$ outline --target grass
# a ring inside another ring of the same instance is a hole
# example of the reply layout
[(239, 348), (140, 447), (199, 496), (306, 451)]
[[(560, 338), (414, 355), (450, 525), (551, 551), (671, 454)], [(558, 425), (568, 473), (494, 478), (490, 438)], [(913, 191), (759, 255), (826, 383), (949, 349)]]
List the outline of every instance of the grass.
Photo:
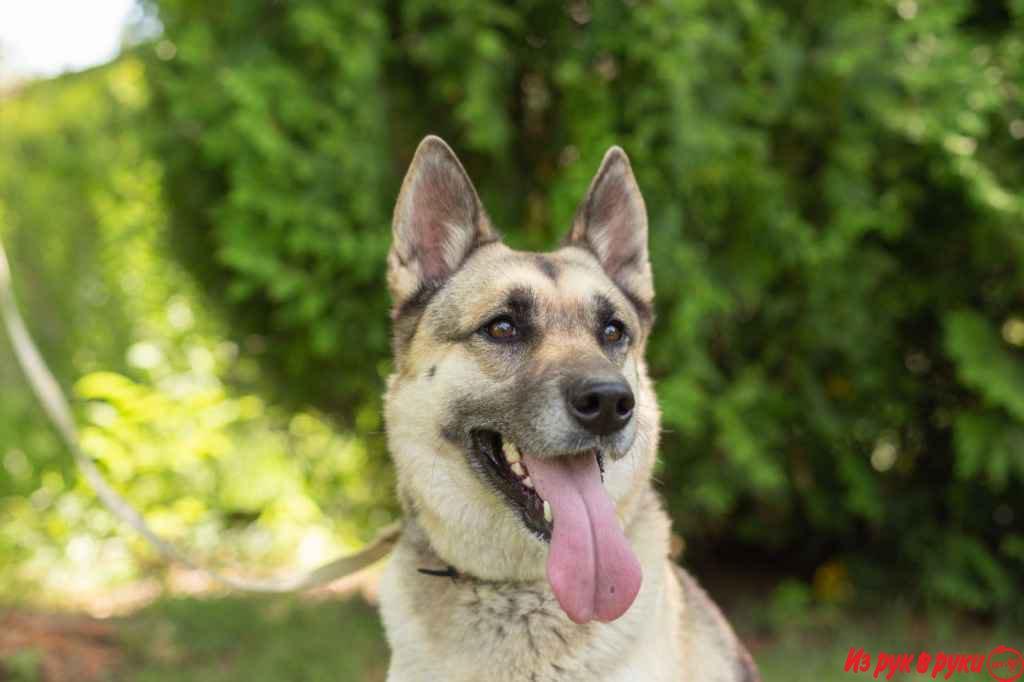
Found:
[[(823, 682), (886, 679), (886, 669), (874, 678), (879, 653), (916, 655), (926, 652), (932, 657), (927, 672), (922, 674), (915, 672), (892, 675), (892, 680), (933, 680), (932, 674), (937, 653), (956, 654), (988, 654), (996, 645), (1005, 644), (1020, 649), (1024, 639), (1020, 634), (1013, 636), (1003, 631), (973, 627), (920, 627), (902, 617), (873, 623), (865, 618), (820, 632), (805, 632), (779, 637), (768, 646), (758, 650), (756, 657), (765, 681), (808, 682)], [(851, 648), (862, 649), (872, 657), (867, 671), (856, 674), (843, 671)], [(985, 673), (957, 672), (949, 679), (987, 681), (992, 679)], [(946, 670), (941, 670), (936, 679), (944, 680)]]
[[(245, 597), (202, 598), (177, 597), (162, 599), (130, 617), (112, 622), (113, 644), (119, 652), (117, 664), (96, 678), (97, 682), (324, 682), (385, 682), (388, 654), (377, 612), (358, 597), (340, 601)], [(870, 614), (853, 614), (837, 609), (782, 610), (747, 597), (729, 610), (743, 638), (750, 643), (766, 682), (824, 682), (874, 679), (874, 668), (855, 676), (843, 670), (850, 647), (862, 648), (870, 654), (920, 652), (986, 653), (999, 643), (1022, 649), (1022, 633), (955, 622), (947, 618), (924, 620), (905, 608)], [(15, 682), (61, 682), (68, 677), (43, 675), (43, 651), (21, 650), (13, 656), (0, 657), (0, 680)], [(989, 679), (986, 673), (957, 673), (953, 679)], [(931, 674), (894, 676), (896, 680), (932, 680)]]
[(232, 682), (382, 682), (386, 675), (388, 654), (377, 612), (361, 600), (310, 602), (287, 598), (226, 598), (213, 600), (190, 598), (180, 598), (156, 603), (126, 623), (122, 636), (127, 658), (124, 670), (114, 679), (135, 682)]

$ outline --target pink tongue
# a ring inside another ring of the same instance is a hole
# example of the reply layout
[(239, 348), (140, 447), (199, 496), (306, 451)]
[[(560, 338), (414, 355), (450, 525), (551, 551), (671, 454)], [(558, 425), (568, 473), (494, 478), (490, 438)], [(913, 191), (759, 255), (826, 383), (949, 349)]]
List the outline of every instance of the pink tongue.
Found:
[(614, 506), (604, 488), (596, 458), (593, 454), (542, 459), (533, 457), (524, 453), (523, 457), (537, 491), (552, 507), (554, 525), (547, 564), (547, 575), (553, 591), (560, 605), (574, 622), (582, 624), (595, 619), (605, 622), (617, 619), (630, 607), (639, 591), (642, 579), (641, 567), (619, 525)]

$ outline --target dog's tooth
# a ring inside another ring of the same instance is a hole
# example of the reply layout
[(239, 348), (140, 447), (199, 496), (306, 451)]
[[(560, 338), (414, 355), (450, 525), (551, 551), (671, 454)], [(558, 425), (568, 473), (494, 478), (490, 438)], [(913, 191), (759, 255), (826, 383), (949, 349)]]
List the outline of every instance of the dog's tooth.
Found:
[(544, 519), (549, 523), (551, 523), (553, 519), (553, 515), (551, 507), (549, 502), (545, 500), (543, 503), (543, 511)]
[(511, 463), (519, 462), (521, 458), (519, 451), (515, 444), (510, 442), (505, 442), (505, 458)]
[(523, 485), (527, 487), (532, 489), (534, 487), (531, 479), (527, 474), (522, 480)]
[(521, 477), (525, 475), (525, 471), (521, 462), (515, 461), (510, 464), (511, 469), (517, 476)]

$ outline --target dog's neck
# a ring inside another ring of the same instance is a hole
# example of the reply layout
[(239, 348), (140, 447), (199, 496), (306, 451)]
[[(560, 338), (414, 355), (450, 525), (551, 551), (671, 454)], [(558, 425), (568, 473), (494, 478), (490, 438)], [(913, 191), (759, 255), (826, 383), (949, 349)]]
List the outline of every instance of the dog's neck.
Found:
[(415, 515), (407, 515), (403, 521), (402, 541), (411, 549), (417, 560), (410, 568), (420, 575), (440, 579), (465, 582), (470, 581), (480, 584), (490, 582), (496, 583), (505, 581), (487, 580), (473, 574), (468, 568), (458, 566), (442, 558), (431, 544), (429, 537)]
[[(381, 584), (382, 611), (388, 627), (396, 679), (426, 679), (479, 680), (480, 670), (496, 671), (488, 679), (507, 681), (537, 679), (598, 679), (593, 670), (633, 669), (626, 658), (665, 658), (665, 651), (651, 651), (657, 632), (669, 632), (664, 641), (674, 638), (669, 600), (677, 598), (667, 591), (666, 577), (672, 573), (669, 561), (669, 522), (652, 490), (647, 487), (634, 516), (624, 529), (644, 569), (644, 583), (636, 602), (623, 617), (611, 624), (593, 622), (586, 625), (572, 623), (557, 602), (542, 571), (536, 579), (485, 579), (445, 560), (434, 549), (420, 519), (414, 515), (406, 516), (402, 535)], [(553, 672), (553, 665), (566, 668), (562, 673)], [(646, 679), (633, 676), (607, 679)]]
[[(459, 495), (425, 496), (423, 487), (416, 484), (419, 480), (414, 469), (399, 472), (398, 490), (409, 541), (413, 541), (425, 562), (416, 567), (446, 573), (449, 566), (460, 574), (492, 582), (528, 583), (546, 580), (548, 545), (529, 532), (517, 513), (489, 488), (476, 485), (471, 472), (453, 467), (430, 475), (440, 490), (459, 490)], [(647, 453), (647, 446), (636, 450), (628, 458), (608, 463), (607, 487), (616, 504), (617, 517), (628, 540), (635, 545), (634, 528), (646, 505), (657, 504), (650, 482), (650, 471), (654, 457)]]
[(417, 556), (422, 557), (422, 566), (415, 566), (416, 570), (422, 575), (455, 579), (456, 578), (474, 578), (471, 574), (442, 559), (431, 545), (430, 540), (415, 514), (411, 514), (407, 511), (403, 523), (403, 539), (414, 551)]
[[(402, 541), (411, 551), (417, 560), (407, 567), (422, 575), (440, 580), (471, 581), (480, 584), (497, 584), (535, 582), (535, 579), (525, 579), (521, 576), (510, 576), (503, 578), (484, 577), (476, 574), (467, 566), (461, 565), (457, 558), (451, 559), (442, 557), (432, 544), (428, 533), (421, 522), (419, 516), (411, 506), (406, 506), (403, 522)], [(638, 507), (624, 528), (625, 534), (636, 547), (640, 554), (649, 554), (643, 550), (657, 548), (649, 558), (662, 558), (668, 555), (668, 551), (660, 552), (661, 546), (667, 544), (660, 537), (652, 542), (652, 538), (638, 536), (638, 527), (652, 514), (660, 518), (663, 514), (656, 496), (649, 487), (639, 501)], [(541, 578), (543, 571), (541, 568), (536, 578)]]

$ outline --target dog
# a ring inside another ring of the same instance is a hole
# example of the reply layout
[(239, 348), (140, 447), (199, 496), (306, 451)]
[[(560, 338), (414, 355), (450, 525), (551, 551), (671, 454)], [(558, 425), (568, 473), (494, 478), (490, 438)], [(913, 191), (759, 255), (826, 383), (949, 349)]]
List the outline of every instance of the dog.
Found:
[(552, 253), (519, 252), (506, 246), (491, 223), (463, 166), (445, 142), (431, 135), (420, 143), (397, 198), (388, 263), (395, 365), (384, 396), (388, 446), (396, 466), (398, 495), (404, 514), (403, 528), (380, 583), (381, 612), (392, 654), (388, 682), (597, 682), (751, 682), (761, 679), (754, 663), (717, 607), (692, 578), (670, 560), (670, 521), (650, 483), (659, 437), (659, 411), (643, 353), (653, 325), (653, 278), (648, 256), (646, 208), (626, 154), (616, 146), (609, 150), (577, 211), (564, 245)]

